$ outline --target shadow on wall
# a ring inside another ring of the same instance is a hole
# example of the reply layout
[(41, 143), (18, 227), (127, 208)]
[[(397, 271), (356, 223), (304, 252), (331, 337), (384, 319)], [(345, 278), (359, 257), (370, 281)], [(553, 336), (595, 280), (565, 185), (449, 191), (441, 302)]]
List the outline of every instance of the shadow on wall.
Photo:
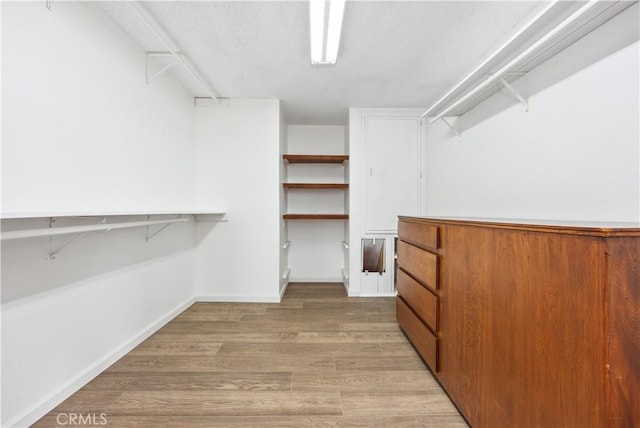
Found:
[[(40, 237), (3, 241), (1, 258), (2, 305), (74, 285), (91, 278), (106, 275), (113, 275), (125, 269), (193, 249), (196, 244), (195, 226), (193, 221), (186, 223), (172, 224), (146, 242), (146, 231), (144, 227), (106, 231), (90, 232), (65, 247), (51, 259), (48, 254), (53, 249), (59, 249), (78, 235), (61, 235), (53, 237)], [(3, 230), (16, 230), (48, 227), (49, 219), (3, 220)], [(210, 231), (217, 223), (206, 223), (206, 231), (198, 231), (199, 235)], [(115, 222), (133, 221), (137, 219), (124, 217), (111, 220)], [(69, 219), (58, 219), (57, 226), (65, 226)], [(152, 226), (151, 233), (157, 230), (158, 226)], [(75, 218), (74, 226), (80, 224)], [(84, 223), (89, 219), (82, 219)]]

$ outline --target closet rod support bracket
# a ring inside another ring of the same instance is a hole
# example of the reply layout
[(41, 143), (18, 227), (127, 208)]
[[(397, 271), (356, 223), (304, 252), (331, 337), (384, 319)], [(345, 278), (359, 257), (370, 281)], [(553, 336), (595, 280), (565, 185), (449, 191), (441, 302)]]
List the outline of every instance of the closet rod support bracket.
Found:
[(461, 137), (461, 133), (455, 128), (455, 126), (448, 121), (443, 117), (440, 117), (440, 121), (441, 119), (443, 123), (447, 125), (456, 136), (460, 138)]
[[(147, 86), (151, 83), (158, 77), (171, 68), (179, 63), (175, 56), (168, 52), (147, 52), (146, 56), (145, 71), (145, 79)], [(150, 63), (156, 58), (167, 58), (171, 60), (168, 64), (166, 64), (151, 76), (150, 75)]]
[[(57, 248), (54, 248), (54, 236), (49, 236), (49, 250), (47, 260), (54, 260), (58, 254), (60, 254), (63, 250), (76, 242), (86, 235), (89, 232), (82, 232), (74, 237), (68, 240)], [(52, 216), (49, 220), (49, 227), (52, 228), (55, 226), (56, 218)], [(103, 217), (99, 224), (106, 224), (106, 217)]]
[(525, 110), (525, 112), (528, 112), (529, 108), (528, 101), (503, 78), (500, 78), (499, 81), (502, 85), (508, 92), (509, 94), (515, 98), (518, 102), (524, 106)]
[[(154, 237), (164, 230), (172, 224), (172, 222), (168, 222), (160, 227), (159, 229), (152, 233), (150, 233), (150, 228), (148, 224), (146, 227), (146, 241), (147, 243)], [(176, 220), (181, 219), (183, 215), (179, 215), (174, 219)], [(147, 216), (147, 221), (149, 221), (151, 216)]]

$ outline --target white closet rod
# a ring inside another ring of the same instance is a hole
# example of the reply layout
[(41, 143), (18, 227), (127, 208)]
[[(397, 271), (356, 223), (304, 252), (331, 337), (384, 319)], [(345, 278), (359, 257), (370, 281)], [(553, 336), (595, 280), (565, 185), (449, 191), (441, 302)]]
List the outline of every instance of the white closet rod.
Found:
[(177, 219), (155, 220), (136, 221), (132, 222), (113, 223), (109, 224), (105, 223), (94, 225), (72, 226), (22, 230), (4, 232), (0, 235), (2, 240), (7, 240), (59, 235), (99, 231), (108, 231), (116, 229), (120, 229), (154, 225), (189, 222), (189, 218), (179, 218)]
[(174, 59), (200, 84), (209, 96), (219, 105), (219, 96), (216, 92), (193, 66), (175, 49), (176, 45), (156, 21), (149, 13), (149, 12), (136, 2), (129, 0), (125, 2), (130, 9), (136, 14), (138, 18), (166, 48)]
[(422, 119), (431, 113), (446, 99), (454, 92), (478, 73), (478, 71), (486, 65), (497, 56), (501, 53), (519, 37), (526, 31), (529, 29), (545, 15), (552, 8), (562, 0), (554, 0), (539, 13), (508, 40), (503, 44), (492, 54), (476, 67), (467, 75), (448, 91), (421, 115)]
[(591, 0), (585, 5), (541, 38), (515, 58), (477, 86), (437, 115), (429, 120), (429, 124), (440, 119), (453, 109), (468, 99), (487, 86), (503, 77), (507, 72), (511, 71), (514, 67), (542, 45), (585, 13), (601, 0)]
[[(600, 0), (591, 0), (550, 31), (496, 72), (491, 75), (481, 83), (449, 106), (438, 114), (430, 119), (429, 124), (440, 119), (452, 110), (476, 94), (481, 90), (490, 85), (501, 78), (510, 71), (512, 71), (514, 67), (525, 59), (537, 49), (572, 23), (584, 14), (594, 6), (600, 2)], [(424, 117), (429, 114), (432, 109), (429, 109), (421, 116)]]

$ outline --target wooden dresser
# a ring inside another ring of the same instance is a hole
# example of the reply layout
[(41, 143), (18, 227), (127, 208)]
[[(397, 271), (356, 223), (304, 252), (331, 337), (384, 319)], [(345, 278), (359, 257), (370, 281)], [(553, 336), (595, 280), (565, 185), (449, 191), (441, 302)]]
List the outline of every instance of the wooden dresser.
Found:
[(454, 219), (400, 217), (399, 226), (397, 288), (397, 319), (402, 329), (472, 427), (640, 427), (640, 224), (590, 224), (567, 226)]

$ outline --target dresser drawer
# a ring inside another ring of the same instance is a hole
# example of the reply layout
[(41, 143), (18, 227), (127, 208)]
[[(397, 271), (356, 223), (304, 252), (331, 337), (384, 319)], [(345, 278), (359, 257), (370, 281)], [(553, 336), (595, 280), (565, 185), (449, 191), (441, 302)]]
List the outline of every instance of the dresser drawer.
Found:
[(438, 281), (438, 256), (427, 251), (402, 241), (398, 241), (397, 251), (398, 265), (416, 279), (425, 285), (433, 289), (437, 290), (439, 286)]
[(401, 269), (397, 270), (397, 289), (398, 293), (413, 310), (419, 318), (429, 326), (431, 330), (437, 333), (438, 329), (438, 297), (422, 285), (416, 281)]
[(400, 220), (398, 227), (398, 234), (400, 239), (403, 240), (414, 243), (416, 245), (430, 248), (435, 250), (439, 248), (439, 235), (438, 227), (434, 225), (410, 222)]
[(399, 325), (405, 333), (415, 348), (432, 371), (439, 372), (439, 365), (438, 338), (431, 333), (431, 332), (420, 320), (400, 297), (396, 298), (396, 314)]

